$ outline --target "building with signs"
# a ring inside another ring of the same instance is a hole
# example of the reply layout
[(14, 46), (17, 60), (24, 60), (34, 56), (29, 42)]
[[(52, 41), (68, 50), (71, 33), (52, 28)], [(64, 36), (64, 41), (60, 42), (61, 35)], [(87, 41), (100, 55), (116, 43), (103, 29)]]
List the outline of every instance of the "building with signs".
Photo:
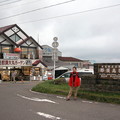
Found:
[[(86, 69), (91, 68), (93, 69), (93, 66), (89, 60), (81, 60), (77, 58), (71, 57), (66, 57), (62, 56), (62, 52), (57, 49), (57, 52), (58, 60), (56, 64), (59, 64), (56, 66), (58, 66), (62, 65), (66, 67), (67, 65), (69, 69), (69, 66), (75, 66), (79, 68), (88, 68)], [(53, 66), (53, 57), (52, 59), (53, 55), (53, 48), (47, 45), (42, 45), (43, 49), (43, 61), (49, 66)]]
[[(30, 76), (30, 74), (38, 75), (42, 75), (43, 69), (47, 68), (46, 67), (46, 66), (42, 61), (42, 50), (43, 48), (31, 37), (26, 34), (18, 25), (14, 24), (15, 25), (11, 25), (3, 27), (0, 28), (0, 73), (3, 81), (4, 80), (10, 80), (11, 78), (11, 72), (16, 70), (17, 72), (18, 77), (19, 75), (19, 73), (22, 72), (26, 77), (29, 76)], [(32, 74), (31, 72), (32, 70)]]
[[(58, 61), (57, 59), (56, 64), (55, 74), (56, 76), (59, 75), (67, 70), (67, 71), (70, 70), (75, 66), (78, 68), (83, 69), (81, 68), (89, 69), (93, 69), (93, 66), (89, 60), (81, 60), (77, 58), (71, 57), (66, 57), (62, 56), (62, 52), (60, 52), (57, 48), (57, 52), (56, 53), (58, 57)], [(51, 47), (47, 45), (43, 45), (42, 48), (43, 46), (43, 59), (44, 63), (49, 67), (47, 67), (50, 72), (53, 72), (54, 67), (53, 56), (53, 50), (55, 50)]]
[[(47, 45), (42, 45), (43, 51), (43, 59), (44, 61), (48, 61), (48, 62), (52, 60), (53, 54), (53, 48)], [(57, 56), (62, 56), (62, 52), (58, 50), (57, 51)]]

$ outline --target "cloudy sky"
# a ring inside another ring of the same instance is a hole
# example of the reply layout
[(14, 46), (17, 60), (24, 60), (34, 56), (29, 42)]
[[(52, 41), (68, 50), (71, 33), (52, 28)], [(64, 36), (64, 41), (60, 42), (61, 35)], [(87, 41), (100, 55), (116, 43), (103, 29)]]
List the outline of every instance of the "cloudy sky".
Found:
[[(85, 60), (93, 60), (97, 62), (120, 62), (120, 0), (0, 0), (0, 26), (4, 26), (12, 24), (17, 24), (30, 36), (37, 40), (39, 35), (40, 44), (42, 45), (46, 44), (51, 46), (53, 41), (53, 37), (57, 36), (59, 44), (59, 49), (63, 54), (63, 56), (70, 56), (78, 58)], [(32, 10), (34, 12), (28, 12)], [(102, 8), (104, 9), (97, 9)]]

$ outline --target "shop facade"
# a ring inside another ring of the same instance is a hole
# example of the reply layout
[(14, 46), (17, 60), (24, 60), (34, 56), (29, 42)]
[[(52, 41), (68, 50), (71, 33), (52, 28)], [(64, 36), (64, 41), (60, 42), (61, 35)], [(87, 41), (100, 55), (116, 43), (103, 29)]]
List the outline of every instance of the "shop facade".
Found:
[[(46, 67), (47, 66), (42, 63), (42, 47), (31, 37), (26, 34), (18, 25), (14, 24), (15, 25), (11, 25), (3, 27), (0, 28), (0, 76), (2, 80), (11, 80), (11, 74), (13, 71), (17, 71), (17, 73), (18, 79), (17, 77), (15, 78), (19, 80), (19, 74), (22, 72), (24, 75), (24, 79), (28, 81), (31, 74), (36, 76), (41, 75), (42, 75), (42, 69), (45, 69)], [(42, 67), (36, 67), (34, 63), (37, 61), (39, 61), (39, 65), (40, 63)]]

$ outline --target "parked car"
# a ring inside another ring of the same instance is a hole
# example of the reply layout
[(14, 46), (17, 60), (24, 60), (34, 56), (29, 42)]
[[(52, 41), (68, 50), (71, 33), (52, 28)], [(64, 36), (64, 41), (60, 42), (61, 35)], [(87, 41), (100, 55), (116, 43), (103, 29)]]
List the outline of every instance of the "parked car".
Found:
[(42, 80), (48, 80), (47, 74), (46, 76), (45, 74), (42, 78)]
[(50, 73), (48, 73), (48, 80), (52, 80), (53, 79), (53, 75)]
[[(93, 70), (87, 69), (82, 69), (77, 71), (79, 76), (85, 76), (89, 75), (94, 74)], [(58, 77), (57, 78), (57, 79), (61, 78), (65, 78), (66, 82), (68, 82), (70, 77), (70, 73), (73, 71), (69, 71), (64, 73)]]

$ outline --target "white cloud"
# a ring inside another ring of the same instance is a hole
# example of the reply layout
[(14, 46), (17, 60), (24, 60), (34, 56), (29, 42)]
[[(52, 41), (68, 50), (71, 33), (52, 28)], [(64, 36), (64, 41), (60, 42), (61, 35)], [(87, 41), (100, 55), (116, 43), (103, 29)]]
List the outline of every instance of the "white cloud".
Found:
[[(119, 62), (120, 60), (119, 52), (120, 44), (120, 38), (119, 34), (120, 28), (120, 16), (119, 12), (120, 10), (120, 6), (116, 7), (102, 10), (85, 13), (71, 16), (48, 20), (24, 24), (18, 24), (28, 35), (33, 36), (36, 40), (39, 32), (40, 40), (40, 44), (46, 44), (51, 45), (53, 40), (53, 37), (56, 36), (59, 38), (58, 40), (60, 44), (59, 48), (63, 53), (64, 56), (70, 56), (77, 57), (81, 59), (86, 59), (95, 60), (99, 62)], [(47, 18), (59, 15), (67, 14), (80, 11), (96, 8), (115, 4), (120, 3), (120, 0), (76, 0), (75, 2), (71, 2), (71, 3), (42, 10), (31, 13), (13, 18), (8, 19), (0, 21), (0, 26), (32, 20), (36, 20), (40, 19)], [(7, 10), (3, 9), (2, 13), (1, 10), (0, 13), (1, 19), (1, 17), (10, 15), (42, 7), (57, 3), (60, 2), (65, 1), (67, 0), (58, 1), (60, 0), (50, 0), (52, 1), (47, 0), (43, 1), (43, 0), (39, 1), (39, 0), (34, 3), (30, 4), (29, 3), (29, 2), (35, 1), (36, 0), (28, 0), (23, 2), (23, 3), (28, 2), (28, 3), (27, 5), (22, 5), (19, 7), (14, 8), (14, 5), (10, 5)], [(3, 8), (7, 8), (7, 7), (3, 6), (5, 7), (0, 7), (0, 10)]]

